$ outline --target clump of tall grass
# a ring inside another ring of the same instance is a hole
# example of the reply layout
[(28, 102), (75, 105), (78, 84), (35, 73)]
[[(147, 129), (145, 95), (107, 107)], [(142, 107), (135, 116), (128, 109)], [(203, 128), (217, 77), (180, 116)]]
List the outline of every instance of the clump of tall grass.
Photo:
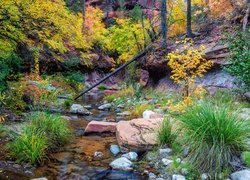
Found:
[(30, 119), (30, 123), (29, 127), (34, 129), (38, 131), (46, 134), (46, 136), (52, 144), (53, 145), (60, 145), (65, 143), (68, 139), (70, 135), (70, 127), (68, 121), (64, 119), (59, 115), (52, 114), (41, 112), (34, 112), (36, 113), (32, 113), (29, 118)]
[(46, 157), (46, 153), (50, 150), (55, 148), (65, 143), (69, 138), (71, 133), (69, 123), (58, 115), (49, 114), (44, 112), (34, 112), (29, 117), (29, 123), (24, 129), (23, 133), (7, 145), (7, 147), (10, 151), (13, 157), (17, 159), (18, 162), (29, 162), (33, 164), (37, 163), (42, 162), (45, 157)]
[(159, 145), (172, 145), (175, 141), (177, 136), (175, 132), (173, 131), (172, 124), (169, 117), (167, 116), (165, 116), (163, 121), (158, 130), (157, 135), (157, 140)]
[(179, 120), (181, 121), (181, 127), (183, 131), (183, 136), (187, 145), (189, 146), (191, 150), (189, 156), (188, 156), (192, 164), (201, 172), (222, 172), (223, 169), (230, 167), (229, 163), (234, 155), (239, 155), (243, 150), (247, 148), (246, 141), (250, 134), (250, 127), (249, 122), (238, 119), (237, 115), (234, 114), (230, 108), (226, 107), (215, 106), (208, 102), (200, 102), (200, 103), (188, 109), (186, 112), (179, 116)]
[(24, 133), (17, 137), (14, 141), (10, 142), (7, 146), (10, 151), (12, 156), (16, 159), (17, 159), (17, 162), (29, 162), (33, 164), (40, 162), (45, 158), (46, 151), (47, 149), (47, 145), (48, 139), (40, 132), (35, 131), (35, 129), (30, 128), (26, 128), (24, 132)]

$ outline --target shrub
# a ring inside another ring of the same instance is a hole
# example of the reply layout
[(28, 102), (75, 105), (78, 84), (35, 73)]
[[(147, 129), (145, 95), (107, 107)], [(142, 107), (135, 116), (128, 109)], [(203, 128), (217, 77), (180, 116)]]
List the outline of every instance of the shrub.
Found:
[(83, 85), (84, 81), (84, 76), (81, 72), (77, 71), (75, 72), (70, 72), (66, 73), (64, 77), (65, 77), (65, 81), (69, 84), (74, 88), (77, 90), (79, 90), (83, 87), (80, 87)]
[(218, 107), (206, 102), (199, 102), (201, 103), (190, 108), (184, 113), (180, 115), (179, 120), (181, 121), (182, 129), (184, 130), (183, 135), (188, 146), (190, 147), (191, 151), (189, 155), (189, 158), (192, 164), (199, 170), (203, 172), (222, 172), (222, 170), (229, 167), (229, 162), (232, 158), (233, 155), (239, 155), (240, 152), (246, 148), (245, 140), (249, 136), (250, 130), (250, 126), (248, 122), (240, 120), (238, 118), (231, 110), (226, 107)]
[(239, 80), (244, 82), (244, 83), (243, 87), (246, 91), (250, 89), (250, 80), (249, 76), (250, 72), (250, 60), (249, 62), (250, 56), (250, 44), (249, 40), (250, 36), (250, 28), (249, 28), (245, 36), (241, 31), (237, 32), (235, 37), (230, 36), (229, 39), (229, 43), (230, 55), (228, 58), (230, 64), (226, 69), (227, 71), (238, 78)]
[(18, 71), (21, 67), (21, 59), (15, 54), (13, 53), (6, 57), (0, 57), (0, 92), (1, 92), (7, 89), (7, 83), (6, 81), (9, 76), (10, 78), (10, 75), (14, 74), (16, 75)]
[(29, 162), (34, 164), (39, 163), (43, 160), (47, 152), (48, 151), (61, 145), (69, 139), (70, 135), (70, 130), (69, 125), (67, 121), (63, 119), (58, 115), (54, 115), (43, 112), (36, 112), (29, 115), (30, 122), (25, 128), (22, 134), (7, 145), (8, 148), (13, 156), (16, 158), (18, 162)]
[(169, 117), (165, 117), (162, 123), (159, 128), (157, 135), (158, 144), (163, 145), (167, 144), (168, 145), (172, 145), (174, 142), (176, 138), (176, 134), (173, 132), (172, 125), (170, 121), (170, 118)]

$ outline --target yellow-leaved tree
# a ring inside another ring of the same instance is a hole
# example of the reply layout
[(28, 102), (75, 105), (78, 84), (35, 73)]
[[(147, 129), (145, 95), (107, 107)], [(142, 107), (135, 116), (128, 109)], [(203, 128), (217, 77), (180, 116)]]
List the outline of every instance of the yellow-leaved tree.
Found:
[(195, 49), (193, 45), (193, 41), (190, 39), (186, 39), (183, 41), (184, 45), (182, 50), (177, 50), (168, 54), (167, 57), (169, 61), (168, 60), (168, 65), (171, 69), (171, 78), (175, 83), (183, 85), (183, 89), (182, 93), (183, 97), (183, 101), (179, 104), (178, 110), (182, 109), (183, 110), (181, 107), (187, 106), (191, 104), (191, 97), (193, 96), (197, 96), (201, 90), (202, 91), (204, 90), (203, 89), (199, 87), (198, 89), (193, 87), (191, 93), (190, 90), (191, 86), (193, 86), (197, 77), (202, 77), (207, 70), (211, 68), (213, 64), (213, 61), (205, 59), (203, 53), (205, 46), (201, 46), (197, 49)]

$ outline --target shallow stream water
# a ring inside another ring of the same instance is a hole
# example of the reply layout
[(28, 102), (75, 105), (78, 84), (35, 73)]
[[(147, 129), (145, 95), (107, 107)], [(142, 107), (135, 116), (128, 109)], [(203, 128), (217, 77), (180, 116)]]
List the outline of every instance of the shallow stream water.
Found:
[[(7, 166), (5, 166), (0, 164), (0, 179), (23, 180), (41, 177), (45, 177), (50, 180), (59, 179), (66, 180), (70, 179), (75, 180), (97, 180), (101, 179), (114, 180), (138, 180), (146, 178), (142, 176), (139, 173), (114, 170), (111, 170), (108, 165), (111, 161), (115, 159), (110, 152), (109, 148), (111, 144), (117, 144), (116, 139), (114, 134), (99, 135), (77, 136), (76, 133), (83, 131), (86, 126), (90, 120), (112, 120), (116, 119), (116, 113), (113, 111), (98, 111), (97, 106), (101, 99), (99, 95), (95, 96), (91, 96), (84, 96), (83, 102), (79, 102), (84, 105), (91, 105), (93, 109), (89, 110), (94, 114), (91, 116), (78, 116), (66, 115), (71, 117), (70, 123), (74, 133), (69, 143), (64, 146), (59, 148), (54, 152), (49, 154), (47, 159), (41, 167), (36, 167), (32, 174), (28, 175), (18, 170), (18, 166), (15, 171)], [(95, 152), (102, 152), (103, 156), (99, 158), (94, 157)], [(5, 154), (3, 151), (1, 154)]]

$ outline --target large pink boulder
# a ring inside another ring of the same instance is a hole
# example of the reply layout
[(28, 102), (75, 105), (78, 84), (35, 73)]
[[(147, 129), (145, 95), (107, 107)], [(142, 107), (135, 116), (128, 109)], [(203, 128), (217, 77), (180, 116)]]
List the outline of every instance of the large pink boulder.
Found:
[(144, 150), (152, 149), (157, 143), (157, 131), (159, 127), (163, 120), (163, 118), (151, 119), (139, 118), (141, 119), (134, 119), (130, 121), (121, 121), (117, 123), (117, 128), (116, 135), (119, 146), (124, 149), (130, 151), (146, 151)]
[(113, 122), (106, 122), (96, 121), (92, 121), (90, 122), (89, 122), (85, 130), (85, 133), (101, 133), (108, 132), (115, 133), (116, 131), (116, 129), (117, 123)]

